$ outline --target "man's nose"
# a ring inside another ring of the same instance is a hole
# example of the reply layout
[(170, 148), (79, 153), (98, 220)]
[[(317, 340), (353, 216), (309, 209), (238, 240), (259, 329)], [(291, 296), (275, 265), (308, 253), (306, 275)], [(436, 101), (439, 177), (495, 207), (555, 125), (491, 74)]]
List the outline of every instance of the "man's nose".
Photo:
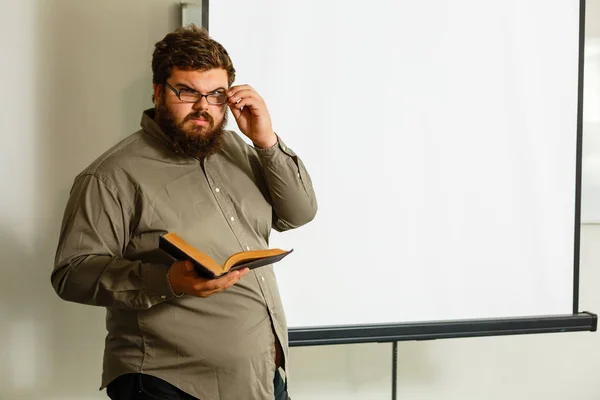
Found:
[(207, 110), (209, 106), (206, 96), (202, 96), (197, 102), (193, 104), (193, 109)]

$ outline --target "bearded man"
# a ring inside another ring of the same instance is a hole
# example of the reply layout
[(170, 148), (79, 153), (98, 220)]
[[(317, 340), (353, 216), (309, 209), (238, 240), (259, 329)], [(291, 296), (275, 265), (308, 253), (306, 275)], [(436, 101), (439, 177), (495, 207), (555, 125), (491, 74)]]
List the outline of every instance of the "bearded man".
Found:
[[(268, 248), (271, 229), (283, 231), (303, 226), (315, 217), (317, 205), (310, 177), (298, 155), (274, 132), (266, 102), (250, 85), (233, 85), (236, 73), (227, 51), (203, 30), (193, 25), (175, 30), (156, 44), (152, 59), (154, 108), (142, 113), (141, 129), (109, 149), (75, 178), (65, 211), (51, 281), (56, 293), (64, 300), (106, 308), (106, 336), (101, 389), (106, 388), (110, 399), (148, 399), (255, 400), (288, 399), (286, 369), (288, 338), (285, 317), (272, 266), (237, 271), (212, 281), (198, 276), (189, 261), (175, 260), (158, 248), (159, 236), (172, 231), (220, 263), (235, 252)], [(251, 146), (234, 131), (225, 130), (228, 109), (234, 117), (240, 132), (250, 140)]]

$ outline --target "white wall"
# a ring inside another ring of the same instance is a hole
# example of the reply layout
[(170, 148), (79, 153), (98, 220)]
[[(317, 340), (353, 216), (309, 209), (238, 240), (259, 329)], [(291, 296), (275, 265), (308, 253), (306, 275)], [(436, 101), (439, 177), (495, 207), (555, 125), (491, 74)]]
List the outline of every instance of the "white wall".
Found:
[[(151, 84), (150, 58), (154, 43), (179, 24), (178, 0), (3, 0), (0, 4), (0, 42), (2, 89), (0, 100), (0, 130), (3, 139), (0, 154), (0, 172), (4, 191), (0, 199), (0, 254), (4, 255), (0, 273), (0, 390), (0, 399), (103, 399), (105, 394), (98, 391), (104, 335), (104, 310), (59, 301), (51, 288), (49, 278), (62, 213), (73, 175), (114, 142), (138, 128), (141, 110), (150, 106)], [(578, 333), (447, 340), (431, 342), (404, 342), (399, 345), (399, 398), (427, 399), (600, 399), (600, 336), (595, 333)], [(365, 344), (291, 349), (292, 378), (291, 391), (294, 399), (389, 399), (391, 387), (391, 344)], [(600, 312), (600, 294), (596, 289), (600, 276), (600, 225), (587, 225), (582, 231), (581, 309)], [(600, 0), (588, 0), (588, 35), (600, 38)]]
[(0, 74), (2, 78), (0, 104), (0, 126), (2, 135), (0, 170), (3, 194), (0, 198), (0, 252), (3, 261), (0, 274), (0, 399), (78, 399), (106, 398), (98, 391), (105, 334), (103, 309), (78, 305), (61, 301), (53, 291), (49, 280), (63, 210), (74, 175), (108, 147), (138, 128), (142, 109), (152, 106), (151, 57), (154, 44), (168, 32), (180, 24), (178, 0), (1, 0), (0, 5)]

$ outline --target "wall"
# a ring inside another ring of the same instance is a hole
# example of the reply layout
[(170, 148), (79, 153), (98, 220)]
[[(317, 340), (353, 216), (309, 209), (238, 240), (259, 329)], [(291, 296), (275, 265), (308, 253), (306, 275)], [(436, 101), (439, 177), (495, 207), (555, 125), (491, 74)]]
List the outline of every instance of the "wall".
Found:
[[(168, 0), (87, 1), (75, 0), (19, 0), (0, 4), (0, 32), (4, 40), (0, 43), (2, 87), (0, 102), (0, 130), (3, 134), (0, 164), (4, 195), (0, 196), (0, 254), (4, 255), (0, 276), (0, 375), (0, 399), (103, 399), (104, 393), (98, 391), (104, 335), (104, 310), (63, 302), (53, 292), (49, 279), (61, 216), (74, 174), (116, 141), (138, 128), (141, 110), (150, 106), (151, 84), (150, 60), (153, 44), (179, 24), (178, 1)], [(399, 343), (399, 398), (438, 399), (600, 399), (600, 336), (594, 332)], [(365, 344), (291, 349), (292, 376), (291, 391), (294, 399), (389, 399), (391, 388), (391, 344)], [(600, 281), (600, 225), (585, 225), (582, 232), (581, 309), (600, 312), (600, 294), (595, 283)], [(600, 0), (588, 0), (588, 36), (600, 38)]]
[(151, 56), (154, 44), (179, 24), (179, 0), (112, 0), (92, 1), (70, 0), (2, 0), (0, 7), (2, 97), (0, 101), (0, 125), (3, 139), (0, 161), (3, 189), (0, 198), (0, 253), (3, 257), (0, 278), (0, 384), (0, 399), (81, 399), (106, 398), (98, 391), (105, 332), (103, 309), (78, 305), (61, 301), (53, 291), (49, 280), (63, 210), (74, 175), (113, 143), (138, 129), (142, 110), (151, 106)]

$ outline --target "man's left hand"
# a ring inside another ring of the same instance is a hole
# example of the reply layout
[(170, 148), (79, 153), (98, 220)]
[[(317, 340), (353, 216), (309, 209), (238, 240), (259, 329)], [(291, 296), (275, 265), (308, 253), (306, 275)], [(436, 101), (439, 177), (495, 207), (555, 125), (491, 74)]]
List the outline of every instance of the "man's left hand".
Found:
[(277, 141), (277, 137), (273, 130), (270, 115), (266, 104), (262, 98), (253, 88), (248, 85), (232, 86), (227, 92), (229, 98), (227, 103), (232, 113), (241, 132), (245, 135), (259, 148), (268, 148), (273, 146)]

